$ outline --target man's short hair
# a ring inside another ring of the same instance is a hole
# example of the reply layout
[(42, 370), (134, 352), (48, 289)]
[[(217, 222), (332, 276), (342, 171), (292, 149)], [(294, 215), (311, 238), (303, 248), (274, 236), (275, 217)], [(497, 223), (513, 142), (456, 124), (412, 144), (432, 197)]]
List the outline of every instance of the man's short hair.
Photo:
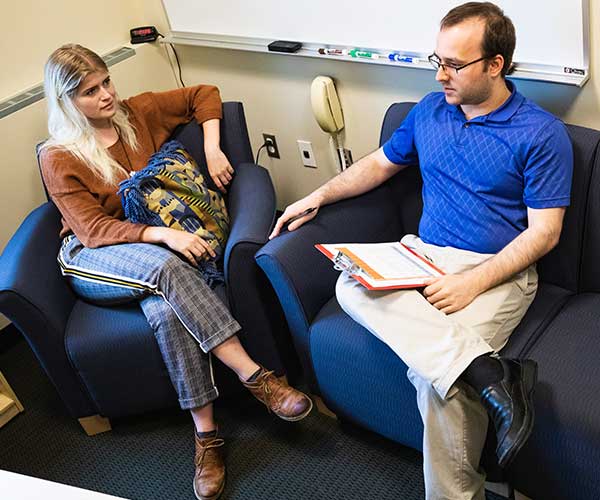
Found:
[(504, 13), (502, 9), (490, 2), (469, 2), (454, 8), (447, 13), (440, 23), (440, 28), (443, 29), (451, 27), (473, 18), (479, 18), (483, 20), (485, 24), (482, 46), (482, 57), (492, 57), (499, 54), (503, 56), (504, 60), (504, 64), (501, 75), (504, 77), (512, 71), (512, 59), (516, 43), (516, 37), (514, 25), (510, 19)]

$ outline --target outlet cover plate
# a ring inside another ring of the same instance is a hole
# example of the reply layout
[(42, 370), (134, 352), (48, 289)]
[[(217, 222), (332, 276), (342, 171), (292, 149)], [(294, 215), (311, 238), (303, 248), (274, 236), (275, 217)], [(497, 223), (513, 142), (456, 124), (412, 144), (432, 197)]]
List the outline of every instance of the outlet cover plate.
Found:
[(316, 160), (313, 151), (311, 142), (302, 140), (297, 141), (302, 162), (305, 167), (313, 168), (317, 168)]
[(263, 133), (263, 139), (265, 144), (267, 144), (267, 153), (269, 157), (280, 159), (280, 155), (278, 147), (276, 140), (275, 135)]

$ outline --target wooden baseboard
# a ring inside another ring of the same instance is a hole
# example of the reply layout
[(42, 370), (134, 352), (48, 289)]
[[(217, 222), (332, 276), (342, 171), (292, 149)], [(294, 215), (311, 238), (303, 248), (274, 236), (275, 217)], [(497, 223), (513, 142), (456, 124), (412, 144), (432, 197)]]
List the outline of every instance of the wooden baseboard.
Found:
[(22, 411), (16, 406), (12, 400), (8, 400), (4, 395), (0, 394), (0, 427), (4, 426), (8, 422)]
[(485, 490), (490, 491), (496, 494), (504, 497), (508, 499), (512, 491), (510, 487), (507, 483), (491, 482), (485, 481)]
[(24, 411), (23, 405), (21, 404), (16, 395), (12, 390), (4, 376), (0, 372), (0, 428), (19, 413)]
[(337, 418), (336, 414), (333, 412), (326, 406), (321, 397), (314, 395), (310, 395), (313, 400), (319, 412), (324, 415), (333, 418)]
[(533, 500), (516, 490), (515, 491), (515, 500)]
[(94, 435), (112, 430), (111, 424), (109, 419), (98, 415), (92, 415), (94, 416), (83, 417), (78, 419), (80, 424), (88, 436), (92, 436)]
[(533, 500), (516, 490), (513, 491), (512, 487), (508, 483), (489, 482), (485, 481), (485, 490), (490, 491), (498, 495), (502, 496), (506, 498), (513, 498), (510, 493), (514, 494), (515, 500)]

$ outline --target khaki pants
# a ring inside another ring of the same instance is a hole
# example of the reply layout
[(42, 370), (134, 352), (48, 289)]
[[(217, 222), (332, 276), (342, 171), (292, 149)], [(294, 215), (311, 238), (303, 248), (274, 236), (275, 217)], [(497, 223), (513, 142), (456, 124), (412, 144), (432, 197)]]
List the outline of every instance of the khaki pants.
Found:
[[(345, 312), (391, 348), (409, 366), (408, 377), (417, 390), (417, 402), (424, 425), (424, 473), (427, 499), (459, 500), (484, 499), (484, 486), (485, 476), (479, 469), (479, 462), (487, 431), (488, 416), (474, 391), (457, 379), (473, 360), (480, 355), (499, 351), (505, 344), (533, 301), (537, 288), (537, 271), (532, 266), (510, 279), (479, 296), (463, 310), (447, 315), (434, 307), (417, 290), (369, 291), (346, 273), (341, 274), (336, 286), (336, 297)], [(402, 238), (403, 243), (426, 255), (439, 267), (450, 273), (458, 273), (476, 266), (492, 255), (426, 244), (413, 234)]]

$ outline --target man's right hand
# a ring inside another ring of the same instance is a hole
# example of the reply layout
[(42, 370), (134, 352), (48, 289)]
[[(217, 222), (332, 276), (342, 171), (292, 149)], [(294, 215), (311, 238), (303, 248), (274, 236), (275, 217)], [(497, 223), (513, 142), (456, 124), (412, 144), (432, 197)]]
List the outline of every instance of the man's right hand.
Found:
[(288, 222), (291, 219), (301, 214), (309, 209), (314, 208), (314, 210), (306, 215), (290, 223), (287, 228), (288, 231), (292, 231), (298, 228), (302, 225), (315, 217), (321, 205), (321, 201), (315, 196), (308, 196), (288, 206), (277, 221), (273, 230), (269, 237), (269, 240), (274, 238), (279, 235), (281, 231)]

